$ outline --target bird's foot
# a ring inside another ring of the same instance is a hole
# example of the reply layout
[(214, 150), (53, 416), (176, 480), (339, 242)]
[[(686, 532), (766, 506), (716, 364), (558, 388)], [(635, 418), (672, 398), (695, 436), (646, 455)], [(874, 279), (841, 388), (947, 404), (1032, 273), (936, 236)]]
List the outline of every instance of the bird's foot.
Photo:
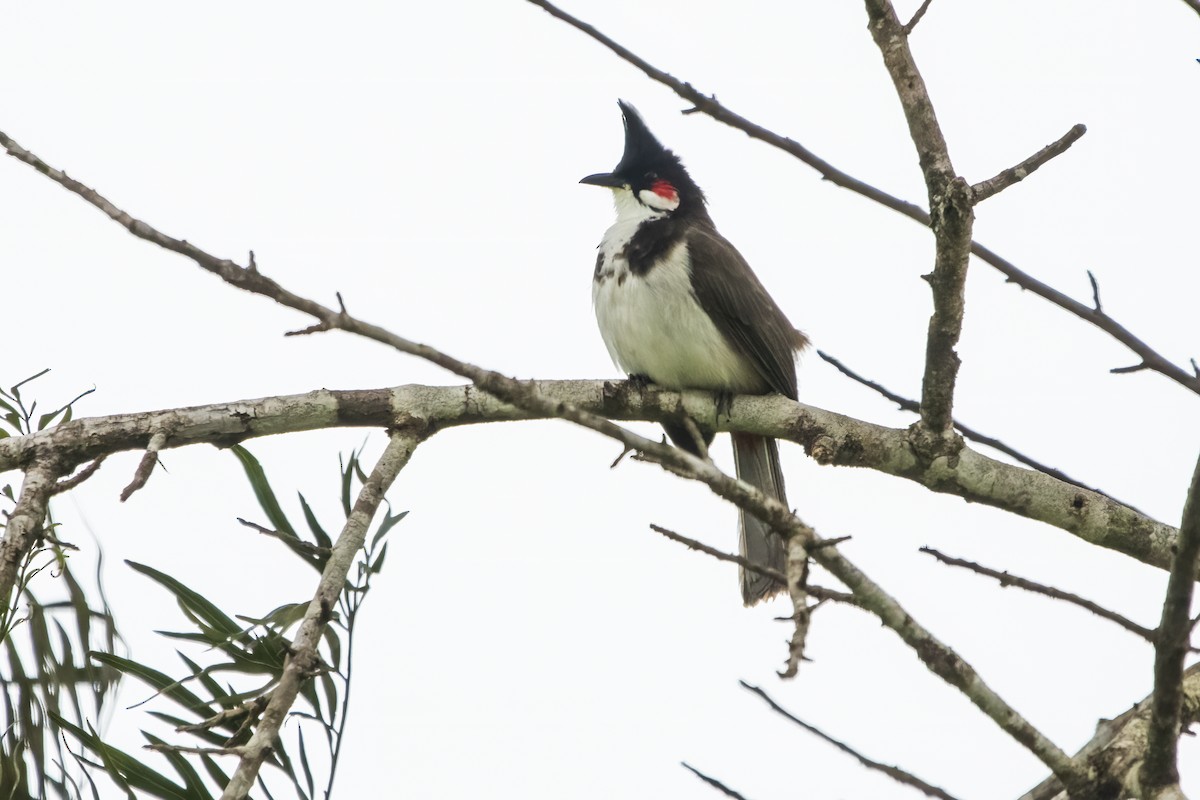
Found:
[(726, 390), (719, 390), (715, 392), (714, 391), (717, 417), (725, 416), (727, 419), (730, 415), (734, 393)]

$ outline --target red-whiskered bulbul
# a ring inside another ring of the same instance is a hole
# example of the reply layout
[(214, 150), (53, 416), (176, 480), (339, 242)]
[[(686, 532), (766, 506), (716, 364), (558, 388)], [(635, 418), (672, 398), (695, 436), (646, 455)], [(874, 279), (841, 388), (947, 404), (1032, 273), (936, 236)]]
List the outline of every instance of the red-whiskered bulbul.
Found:
[[(634, 379), (646, 379), (664, 388), (713, 390), (723, 394), (776, 392), (797, 400), (796, 353), (807, 345), (807, 338), (792, 325), (761, 284), (742, 255), (717, 230), (706, 208), (705, 196), (674, 153), (657, 141), (633, 106), (619, 100), (624, 119), (625, 150), (614, 171), (586, 176), (581, 183), (611, 188), (618, 218), (601, 239), (593, 280), (593, 303), (601, 335), (615, 364)], [(732, 433), (737, 476), (787, 505), (776, 440), (756, 435)], [(786, 562), (782, 540), (769, 526), (743, 511), (739, 515), (740, 553), (749, 560), (784, 572)], [(742, 599), (748, 606), (785, 588), (768, 577), (741, 570)], [(666, 422), (663, 426), (674, 444), (699, 456), (699, 446), (682, 422)], [(701, 431), (707, 445), (715, 434)]]

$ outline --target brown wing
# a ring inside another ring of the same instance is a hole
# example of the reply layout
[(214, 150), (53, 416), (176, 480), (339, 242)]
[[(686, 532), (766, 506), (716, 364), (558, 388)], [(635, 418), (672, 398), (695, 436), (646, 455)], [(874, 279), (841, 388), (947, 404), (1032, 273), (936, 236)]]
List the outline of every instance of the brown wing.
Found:
[(737, 350), (749, 359), (773, 390), (794, 400), (798, 397), (794, 354), (807, 344), (807, 338), (794, 328), (761, 284), (742, 255), (714, 229), (704, 226), (694, 226), (687, 233), (693, 291), (701, 307), (707, 312), (721, 332)]

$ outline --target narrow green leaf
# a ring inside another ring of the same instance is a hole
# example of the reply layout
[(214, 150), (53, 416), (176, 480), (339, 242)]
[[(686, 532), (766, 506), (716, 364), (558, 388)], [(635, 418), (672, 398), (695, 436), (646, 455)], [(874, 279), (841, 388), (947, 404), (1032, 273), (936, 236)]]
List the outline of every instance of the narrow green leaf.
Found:
[(146, 665), (112, 654), (100, 653), (93, 651), (90, 656), (98, 662), (110, 666), (124, 674), (130, 675), (149, 685), (158, 694), (164, 695), (190, 711), (199, 715), (203, 718), (215, 713), (211, 707), (197, 695), (167, 674)]
[(409, 513), (407, 510), (393, 515), (389, 508), (386, 513), (371, 541), (371, 550), (373, 551), (382, 538), (398, 523), (406, 517)]
[(38, 420), (37, 430), (40, 431), (46, 428), (62, 410), (61, 408), (60, 410), (46, 413), (41, 415)]
[(313, 797), (314, 791), (314, 781), (307, 754), (307, 749), (304, 744), (303, 727), (298, 726), (297, 730), (299, 746), (299, 755), (307, 789), (307, 797)]
[(210, 692), (213, 702), (224, 708), (228, 708), (233, 704), (228, 702), (229, 693), (223, 688), (219, 682), (212, 678), (210, 674), (197, 663), (180, 651), (175, 651), (187, 667), (191, 675), (197, 678), (204, 687)]
[(304, 619), (311, 601), (305, 601), (280, 605), (261, 618), (256, 618), (243, 615), (237, 615), (238, 619), (255, 625), (267, 627), (282, 632)]
[(342, 465), (341, 498), (345, 516), (349, 517), (352, 512), (351, 493), (351, 484), (354, 470), (352, 465), (355, 463), (357, 456), (356, 452), (352, 452), (350, 458), (350, 463)]
[(330, 653), (329, 657), (330, 665), (334, 670), (341, 671), (342, 667), (342, 650), (340, 638), (336, 629), (332, 626), (327, 626), (324, 632), (323, 636), (328, 646)]
[(193, 611), (198, 617), (225, 637), (231, 637), (240, 631), (241, 627), (236, 622), (203, 596), (169, 575), (149, 566), (126, 560), (127, 564), (135, 570), (145, 575), (161, 585), (173, 594), (184, 608)]
[(316, 544), (320, 547), (328, 548), (332, 547), (332, 541), (330, 537), (320, 524), (303, 494), (298, 493), (299, 499), (306, 522), (310, 530), (313, 534)]
[(217, 763), (213, 757), (207, 754), (201, 754), (200, 758), (202, 764), (215, 784), (223, 787), (227, 785), (229, 781), (229, 776)]
[[(197, 772), (184, 755), (176, 751), (157, 751), (163, 755), (183, 780), (186, 788), (188, 800), (212, 800), (212, 796)], [(143, 735), (150, 744), (162, 745), (167, 742), (143, 730)]]
[(327, 718), (323, 720), (329, 725), (333, 725), (336, 721), (338, 716), (341, 711), (341, 707), (338, 701), (339, 697), (336, 684), (331, 674), (327, 672), (319, 676), (325, 696), (327, 706), (328, 714)]
[(377, 574), (380, 572), (387, 552), (388, 545), (386, 542), (380, 550), (378, 555), (371, 564), (368, 571), (372, 574)]
[[(215, 747), (224, 747), (229, 740), (228, 734), (210, 730), (194, 730), (187, 733), (198, 738), (208, 745)], [(173, 728), (196, 724), (196, 719), (186, 719), (162, 712), (152, 710), (145, 712), (150, 716), (163, 722)]]
[(240, 445), (235, 445), (230, 449), (242, 464), (254, 492), (259, 503), (275, 530), (294, 538), (298, 536), (282, 510), (260, 463), (250, 452)]

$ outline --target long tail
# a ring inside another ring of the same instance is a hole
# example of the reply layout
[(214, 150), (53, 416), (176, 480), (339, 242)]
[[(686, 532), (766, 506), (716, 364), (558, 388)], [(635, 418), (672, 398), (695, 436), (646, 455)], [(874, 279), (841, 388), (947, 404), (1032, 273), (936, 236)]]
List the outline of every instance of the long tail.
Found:
[[(780, 465), (777, 443), (775, 439), (751, 434), (733, 433), (732, 438), (737, 476), (787, 505), (783, 474)], [(739, 510), (740, 555), (752, 562), (784, 572), (786, 565), (783, 541), (768, 525), (752, 515)], [(760, 574), (741, 569), (740, 574), (742, 595), (745, 605), (750, 606), (785, 589), (783, 584)]]

